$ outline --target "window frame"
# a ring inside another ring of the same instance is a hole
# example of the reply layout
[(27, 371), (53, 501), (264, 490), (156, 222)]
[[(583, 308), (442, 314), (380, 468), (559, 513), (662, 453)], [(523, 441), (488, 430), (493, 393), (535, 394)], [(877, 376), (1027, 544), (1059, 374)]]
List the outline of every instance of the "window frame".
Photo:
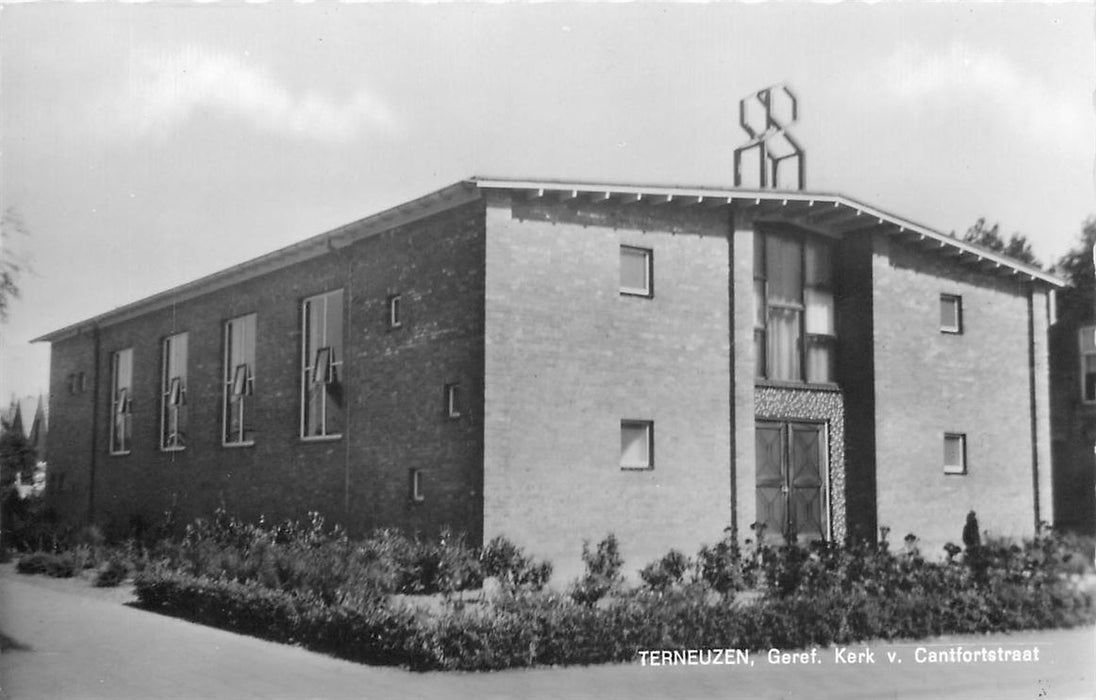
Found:
[(460, 382), (445, 383), (444, 393), (445, 401), (445, 413), (447, 418), (452, 419), (461, 419), (463, 406), (461, 399), (462, 392)]
[[(340, 332), (339, 344), (345, 352), (345, 321), (346, 307), (343, 288), (308, 296), (301, 301), (301, 356), (299, 437), (303, 441), (324, 441), (342, 438), (342, 432), (331, 432), (327, 411), (330, 387), (335, 384), (344, 384), (341, 375), (344, 362), (339, 353), (334, 353), (334, 347), (327, 335), (327, 306), (332, 298), (338, 298), (340, 306)], [(322, 345), (315, 348), (310, 347), (308, 330), (310, 305), (322, 300), (324, 307), (323, 317), (325, 325), (322, 335)], [(319, 403), (321, 412), (319, 420), (320, 433), (313, 435), (307, 434), (307, 417), (309, 394), (315, 384), (322, 384), (323, 388), (322, 399)], [(317, 382), (314, 377), (322, 351), (327, 351), (327, 360), (324, 365), (325, 375), (323, 382)]]
[[(945, 475), (966, 475), (968, 471), (967, 437), (966, 433), (952, 432), (945, 432), (943, 437), (944, 441), (943, 444), (945, 457), (943, 467), (943, 471)], [(948, 440), (958, 440), (959, 444), (959, 464), (948, 464), (946, 458)]]
[(409, 496), (412, 503), (423, 503), (425, 500), (425, 495), (423, 487), (423, 474), (424, 470), (420, 468), (409, 469)]
[[(108, 444), (109, 455), (122, 456), (131, 454), (133, 437), (132, 418), (133, 362), (134, 351), (132, 347), (114, 351), (111, 355), (111, 405)], [(120, 373), (123, 355), (128, 357), (128, 374), (126, 385), (122, 387)], [(120, 438), (117, 434), (120, 415), (125, 417), (121, 419), (123, 433)]]
[(403, 322), (401, 314), (402, 310), (402, 294), (397, 293), (388, 296), (387, 301), (388, 323), (388, 327), (391, 331), (403, 327)]
[(622, 443), (618, 460), (619, 467), (623, 471), (652, 471), (655, 467), (655, 448), (654, 421), (646, 419), (620, 419), (620, 438), (624, 437), (625, 428), (640, 428), (645, 430), (647, 459), (645, 464), (631, 463), (625, 463), (624, 445)]
[[(832, 387), (837, 384), (838, 352), (839, 341), (836, 302), (836, 253), (834, 241), (825, 235), (796, 230), (763, 230), (755, 231), (753, 268), (755, 380), (811, 386)], [(784, 302), (772, 302), (769, 298), (768, 239), (777, 237), (794, 242), (799, 254), (799, 299), (798, 303)], [(798, 378), (773, 378), (769, 359), (771, 321), (769, 311), (774, 308), (796, 313), (798, 332), (797, 352)], [(807, 301), (808, 289), (829, 293), (832, 315), (833, 334), (808, 332), (807, 319), (810, 307)], [(830, 267), (828, 284), (809, 283), (807, 247), (812, 243), (820, 245), (827, 249)], [(812, 381), (808, 378), (809, 368), (810, 348), (818, 345), (825, 346), (829, 353), (829, 381)]]
[[(1096, 386), (1094, 386), (1093, 399), (1087, 399), (1085, 361), (1086, 357), (1096, 357), (1096, 325), (1089, 325), (1078, 328), (1078, 360), (1079, 374), (1078, 383), (1080, 391), (1080, 399), (1082, 404), (1087, 405), (1096, 405)], [(1093, 340), (1092, 344), (1094, 348), (1092, 351), (1086, 351), (1085, 336)]]
[(963, 313), (962, 296), (957, 294), (947, 293), (940, 293), (941, 312), (944, 302), (953, 302), (955, 314), (955, 325), (945, 325), (942, 318), (940, 322), (940, 331), (942, 334), (955, 335), (963, 335)]
[[(186, 448), (185, 431), (188, 416), (179, 408), (186, 405), (187, 365), (189, 361), (188, 332), (181, 332), (164, 337), (161, 343), (160, 421), (159, 450), (166, 452), (182, 451)], [(183, 360), (181, 368), (174, 368), (170, 365), (178, 353), (176, 349), (181, 343)], [(182, 414), (182, 427), (184, 431), (180, 432), (180, 414)], [(171, 374), (172, 369), (181, 370)]]
[[(249, 404), (254, 400), (249, 398), (254, 395), (255, 372), (257, 347), (257, 313), (249, 313), (225, 321), (223, 327), (222, 429), (221, 441), (222, 447), (246, 447), (255, 445), (255, 440), (244, 437), (250, 432), (248, 428)], [(230, 435), (232, 403), (239, 403), (240, 417), (235, 439)], [(241, 345), (244, 362), (234, 362), (232, 357), (233, 349)], [(240, 370), (244, 371), (242, 391), (237, 392)], [(239, 336), (234, 343), (233, 332), (237, 327)], [(249, 355), (251, 360), (250, 365), (246, 360)], [(246, 335), (250, 326), (251, 336)]]
[[(648, 298), (653, 298), (654, 291), (653, 274), (653, 249), (621, 243), (619, 247), (618, 260), (618, 279), (620, 295)], [(623, 272), (623, 262), (626, 254), (633, 255), (637, 253), (643, 256), (645, 272), (645, 284), (644, 288), (629, 287), (625, 286), (620, 278)]]

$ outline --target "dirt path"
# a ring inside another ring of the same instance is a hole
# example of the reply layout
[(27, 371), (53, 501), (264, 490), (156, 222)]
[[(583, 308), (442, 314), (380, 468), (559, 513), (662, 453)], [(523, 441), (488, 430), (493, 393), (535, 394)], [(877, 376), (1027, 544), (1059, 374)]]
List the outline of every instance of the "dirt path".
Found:
[[(0, 633), (11, 642), (0, 656), (0, 696), (11, 700), (85, 698), (140, 699), (193, 698), (515, 698), (778, 698), (885, 698), (1064, 699), (1096, 697), (1096, 635), (1092, 629), (930, 640), (908, 644), (874, 644), (852, 647), (849, 651), (871, 650), (871, 663), (839, 664), (832, 649), (819, 649), (817, 664), (773, 665), (764, 654), (751, 654), (752, 665), (691, 665), (657, 666), (633, 664), (516, 671), (482, 674), (448, 673), (415, 674), (399, 669), (362, 666), (287, 646), (274, 644), (126, 607), (131, 595), (126, 589), (94, 589), (86, 580), (60, 580), (16, 575), (10, 564), (0, 566)], [(1039, 652), (1039, 661), (995, 663), (918, 663), (928, 652), (943, 653), (961, 645), (965, 651), (987, 648)]]

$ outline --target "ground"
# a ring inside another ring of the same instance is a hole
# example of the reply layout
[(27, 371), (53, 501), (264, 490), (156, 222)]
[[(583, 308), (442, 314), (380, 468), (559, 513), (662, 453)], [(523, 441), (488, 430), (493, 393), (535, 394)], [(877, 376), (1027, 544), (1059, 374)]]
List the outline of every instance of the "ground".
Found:
[[(1092, 628), (1003, 635), (944, 638), (896, 644), (872, 643), (850, 647), (850, 651), (871, 650), (874, 664), (837, 664), (834, 649), (818, 649), (819, 664), (773, 665), (764, 653), (750, 655), (755, 665), (697, 665), (651, 666), (639, 662), (592, 667), (549, 668), (488, 673), (413, 673), (400, 669), (358, 665), (290, 646), (275, 644), (147, 612), (125, 605), (134, 599), (130, 588), (96, 589), (85, 579), (60, 580), (18, 575), (10, 563), (0, 567), (0, 698), (22, 699), (109, 698), (113, 699), (222, 698), (477, 698), (707, 698), (833, 698), (1074, 699), (1096, 697), (1096, 634)], [(961, 646), (965, 650), (988, 648), (1039, 652), (1038, 662), (917, 664), (918, 648), (938, 652)]]

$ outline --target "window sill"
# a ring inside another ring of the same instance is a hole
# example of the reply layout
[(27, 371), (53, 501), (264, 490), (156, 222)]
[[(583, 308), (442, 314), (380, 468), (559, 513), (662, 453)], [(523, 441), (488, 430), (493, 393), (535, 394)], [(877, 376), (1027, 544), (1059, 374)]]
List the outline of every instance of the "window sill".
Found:
[(252, 441), (228, 442), (222, 442), (222, 447), (227, 448), (246, 448), (255, 446), (255, 441), (251, 440)]
[(131, 454), (130, 449), (125, 451), (113, 451), (109, 452), (109, 456), (127, 456)]
[(625, 296), (647, 298), (653, 298), (653, 293), (647, 290), (620, 288), (620, 296)]
[(939, 333), (946, 335), (963, 335), (962, 329), (957, 329), (941, 328)]
[(159, 451), (166, 453), (180, 452), (185, 451), (186, 447), (184, 446), (179, 446), (165, 447), (161, 446)]
[(636, 466), (620, 465), (620, 471), (654, 471), (654, 465), (640, 466)]
[(307, 443), (314, 443), (331, 442), (339, 440), (342, 438), (342, 434), (330, 434), (332, 435), (314, 436), (301, 436), (299, 441)]
[(784, 389), (807, 391), (842, 392), (841, 386), (835, 383), (813, 383), (755, 378), (755, 387), (766, 387)]

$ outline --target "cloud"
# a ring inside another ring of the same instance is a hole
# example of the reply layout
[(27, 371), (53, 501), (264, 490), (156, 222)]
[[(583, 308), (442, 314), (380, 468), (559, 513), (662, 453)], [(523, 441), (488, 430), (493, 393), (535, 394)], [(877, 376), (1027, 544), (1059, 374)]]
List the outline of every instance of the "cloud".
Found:
[(269, 73), (234, 55), (189, 47), (169, 52), (140, 52), (136, 54), (127, 85), (115, 103), (123, 122), (142, 133), (153, 133), (171, 129), (204, 112), (235, 120), (275, 134), (320, 141), (343, 142), (353, 139), (364, 130), (393, 131), (398, 127), (391, 111), (381, 99), (363, 90), (341, 99), (312, 90), (294, 93)]
[(881, 64), (879, 77), (893, 97), (904, 103), (923, 104), (937, 109), (941, 103), (952, 105), (957, 115), (976, 106), (980, 110), (993, 109), (994, 121), (1001, 121), (1026, 138), (1064, 142), (1083, 139), (1086, 144), (1091, 136), (1091, 103), (1084, 95), (1055, 92), (1047, 82), (1027, 72), (999, 51), (976, 48), (962, 42), (954, 42), (944, 51), (931, 51), (921, 44), (909, 43), (901, 45)]

